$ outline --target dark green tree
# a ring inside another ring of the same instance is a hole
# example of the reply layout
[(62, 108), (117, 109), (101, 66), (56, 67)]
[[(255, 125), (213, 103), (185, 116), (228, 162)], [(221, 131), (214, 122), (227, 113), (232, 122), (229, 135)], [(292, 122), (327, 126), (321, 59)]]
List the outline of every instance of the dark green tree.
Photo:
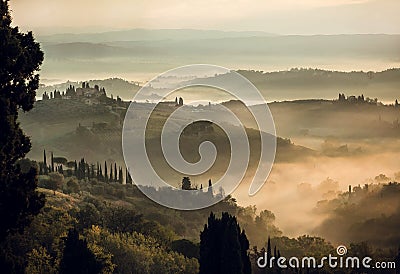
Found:
[(121, 167), (119, 169), (118, 181), (121, 185), (123, 182), (123, 171)]
[(101, 165), (99, 165), (99, 176), (98, 180), (103, 180), (103, 174)]
[(194, 258), (199, 259), (199, 245), (192, 242), (186, 239), (180, 239), (172, 242), (171, 242), (170, 246), (171, 250), (182, 254), (186, 256), (188, 258)]
[(80, 162), (79, 160), (78, 168), (76, 176), (79, 179), (85, 179), (85, 178), (87, 174), (87, 165), (84, 159), (85, 158), (81, 158)]
[(135, 210), (129, 208), (119, 207), (109, 207), (102, 213), (103, 225), (113, 232), (132, 233), (133, 231), (142, 232), (145, 230), (143, 216), (142, 214), (138, 214)]
[(110, 170), (109, 181), (112, 182), (113, 182), (114, 177), (113, 176), (113, 166), (111, 162), (110, 165)]
[(63, 252), (63, 256), (60, 263), (60, 273), (64, 274), (81, 273), (101, 273), (102, 267), (103, 269), (102, 263), (98, 261), (92, 251), (88, 248), (86, 240), (79, 239), (79, 234), (77, 230), (71, 228), (65, 241), (65, 247)]
[(91, 170), (90, 177), (91, 179), (95, 178), (95, 168), (94, 164), (91, 164)]
[(107, 163), (105, 160), (104, 167), (105, 165), (104, 174), (105, 182), (108, 182), (108, 174), (107, 167)]
[(268, 237), (267, 246), (267, 261), (269, 262), (272, 256), (272, 252), (271, 245), (270, 237)]
[(43, 60), (43, 54), (38, 43), (34, 39), (32, 32), (21, 33), (18, 28), (11, 26), (11, 18), (7, 0), (0, 0), (0, 7), (0, 220), (0, 242), (2, 242), (8, 234), (17, 231), (22, 231), (31, 221), (33, 216), (37, 215), (44, 204), (44, 197), (37, 192), (36, 168), (32, 167), (26, 172), (22, 172), (20, 167), (17, 163), (18, 160), (24, 158), (31, 148), (29, 137), (25, 136), (18, 122), (18, 112), (31, 110), (35, 100), (36, 90), (39, 84), (39, 76), (37, 72)]
[(125, 178), (126, 184), (132, 184), (132, 182), (131, 177), (127, 168), (126, 167)]
[(96, 174), (98, 181), (100, 178), (100, 169), (99, 164), (97, 161), (96, 170)]
[(51, 152), (51, 172), (54, 172), (55, 171), (54, 164), (54, 159), (53, 152)]
[(209, 178), (208, 187), (207, 193), (211, 196), (213, 196), (213, 190), (211, 178), (210, 180)]
[(183, 177), (181, 187), (184, 190), (190, 190), (192, 189), (191, 182), (189, 177)]
[(243, 264), (243, 273), (246, 274), (251, 274), (251, 263), (249, 259), (249, 255), (248, 251), (250, 247), (250, 245), (244, 230), (242, 230), (239, 239), (241, 250), (241, 256)]
[(44, 174), (46, 175), (48, 174), (47, 163), (46, 155), (46, 151), (44, 149), (43, 162), (44, 170)]
[(115, 162), (114, 165), (114, 182), (115, 182), (119, 181), (117, 179), (117, 166)]
[(76, 160), (74, 162), (74, 176), (78, 177), (78, 166)]
[(58, 167), (58, 171), (60, 174), (64, 174), (63, 165), (59, 165)]
[(248, 253), (249, 245), (245, 232), (241, 230), (235, 216), (232, 216), (225, 211), (222, 215), (221, 219), (217, 219), (213, 213), (210, 214), (208, 221), (200, 235), (200, 273), (251, 273), (251, 265), (249, 255)]

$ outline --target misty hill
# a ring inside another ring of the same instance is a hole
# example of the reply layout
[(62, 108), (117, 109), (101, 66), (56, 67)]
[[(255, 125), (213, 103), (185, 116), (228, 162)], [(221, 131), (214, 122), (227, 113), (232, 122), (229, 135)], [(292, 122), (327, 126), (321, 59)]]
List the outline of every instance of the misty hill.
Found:
[(144, 31), (147, 35), (119, 34), (115, 36), (106, 34), (87, 34), (71, 35), (66, 38), (61, 35), (56, 35), (40, 41), (45, 54), (45, 61), (42, 70), (42, 78), (82, 79), (94, 75), (105, 77), (116, 75), (132, 80), (138, 77), (146, 80), (164, 71), (179, 66), (196, 63), (207, 63), (219, 65), (234, 69), (283, 70), (294, 67), (316, 67), (328, 69), (347, 70), (380, 70), (399, 66), (398, 50), (400, 43), (400, 35), (326, 35), (304, 36), (295, 35), (281, 36), (252, 33), (232, 33), (216, 32), (212, 35), (207, 32), (198, 31), (193, 34), (189, 30), (163, 31)]
[[(301, 101), (283, 102), (278, 102), (269, 104), (272, 113), (276, 124), (278, 133), (284, 136), (311, 138), (322, 138), (345, 141), (354, 140), (370, 140), (386, 138), (390, 138), (397, 139), (400, 135), (400, 106), (362, 103), (341, 103), (337, 101), (315, 100), (299, 100)], [(258, 106), (254, 106), (255, 111)]]
[[(175, 30), (132, 30), (134, 31), (115, 32), (100, 34), (83, 34), (55, 35), (39, 40), (44, 44), (46, 53), (50, 50), (65, 45), (65, 54), (69, 53), (68, 45), (73, 47), (78, 45), (85, 46), (90, 46), (94, 49), (103, 47), (106, 45), (119, 47), (121, 53), (127, 49), (126, 54), (137, 56), (147, 52), (143, 49), (152, 49), (154, 54), (173, 53), (181, 56), (206, 53), (215, 57), (222, 54), (227, 56), (236, 54), (263, 57), (267, 55), (278, 57), (299, 56), (320, 56), (331, 57), (335, 56), (360, 57), (378, 56), (393, 61), (399, 61), (397, 51), (400, 40), (400, 35), (369, 34), (361, 35), (315, 35), (311, 36), (291, 35), (273, 36), (260, 32), (238, 32)], [(63, 52), (59, 51), (58, 59), (64, 57)], [(144, 35), (138, 35), (134, 32), (142, 32)]]
[[(96, 85), (103, 87), (106, 89), (108, 95), (116, 97), (118, 96), (122, 98), (126, 98), (128, 100), (132, 99), (134, 94), (138, 91), (140, 87), (138, 83), (132, 82), (127, 81), (120, 78), (111, 78), (107, 79), (99, 80), (94, 80), (86, 81), (92, 87)], [(73, 81), (68, 81), (63, 83), (51, 85), (41, 85), (38, 90), (37, 94), (40, 98), (44, 92), (50, 93), (56, 90), (63, 92), (71, 85), (75, 87), (80, 87), (83, 82)]]
[(400, 69), (390, 69), (379, 72), (365, 72), (361, 71), (345, 72), (314, 69), (292, 69), (289, 71), (273, 72), (247, 71), (241, 70), (238, 72), (251, 81), (263, 94), (268, 101), (275, 100), (278, 96), (278, 100), (285, 100), (284, 95), (288, 98), (295, 98), (299, 99), (312, 98), (330, 99), (335, 98), (338, 92), (358, 94), (363, 94), (371, 98), (379, 98), (380, 100), (394, 102), (395, 99), (399, 97), (400, 77)]
[(326, 214), (327, 218), (320, 226), (316, 228), (316, 232), (320, 235), (334, 241), (367, 241), (377, 246), (391, 246), (397, 249), (400, 238), (397, 232), (400, 224), (400, 185), (397, 183), (387, 183), (383, 184), (369, 184), (355, 186), (348, 192), (343, 193), (333, 200), (324, 200), (319, 202), (314, 211), (318, 214)]
[(205, 54), (210, 55), (216, 58), (219, 55), (235, 57), (236, 54), (248, 58), (252, 58), (256, 57), (264, 59), (266, 56), (283, 58), (307, 56), (331, 57), (378, 57), (393, 61), (399, 61), (397, 53), (398, 46), (400, 42), (400, 35), (372, 35), (325, 35), (303, 36), (299, 35), (269, 36), (231, 37), (221, 37), (209, 39), (198, 38), (183, 40), (168, 39), (157, 41), (157, 43), (144, 41), (139, 44), (137, 40), (131, 41), (115, 41), (106, 43), (109, 45), (119, 46), (126, 48), (134, 49), (133, 53), (141, 53), (139, 46), (157, 49), (159, 53), (172, 53), (180, 56), (200, 54)]
[[(20, 118), (22, 126), (32, 140), (32, 150), (28, 156), (34, 159), (40, 159), (44, 149), (69, 158), (78, 159), (84, 155), (90, 162), (99, 159), (107, 159), (123, 164), (121, 141), (122, 125), (126, 110), (124, 106), (99, 104), (93, 105), (88, 105), (81, 101), (61, 99), (51, 99), (36, 102), (33, 110), (28, 113), (21, 113)], [(215, 127), (215, 131), (209, 134), (193, 135), (189, 134), (182, 139), (183, 154), (191, 161), (198, 161), (198, 145), (205, 140), (210, 140), (215, 143), (222, 153), (218, 154), (220, 161), (215, 166), (215, 174), (219, 174), (223, 169), (230, 154), (229, 142), (226, 141), (226, 136)], [(303, 159), (314, 154), (312, 150), (294, 144), (288, 140), (278, 138), (278, 153), (275, 161), (282, 162), (294, 161)], [(162, 159), (159, 147), (159, 137), (150, 130), (150, 136), (148, 140), (149, 153), (156, 159)], [(158, 108), (154, 117), (149, 124), (157, 126), (176, 108)], [(249, 128), (247, 133), (249, 137), (250, 146), (256, 148), (260, 146), (259, 139), (259, 131)], [(191, 111), (191, 107), (188, 107), (188, 119), (194, 115)], [(257, 153), (251, 155), (251, 162), (256, 159)], [(151, 104), (141, 104), (141, 107), (149, 107)], [(159, 165), (162, 169), (167, 167), (161, 163)]]
[[(257, 87), (268, 102), (275, 101), (302, 99), (331, 99), (336, 98), (338, 93), (355, 94), (363, 94), (367, 97), (374, 98), (378, 98), (383, 101), (393, 102), (399, 97), (400, 77), (400, 69), (391, 69), (380, 72), (344, 72), (314, 69), (299, 69), (295, 68), (288, 71), (267, 72), (250, 70), (239, 70), (238, 72), (250, 81)], [(200, 80), (206, 84), (219, 86), (221, 83), (225, 83), (235, 85), (234, 75), (228, 74), (222, 74)], [(191, 85), (199, 82), (198, 78), (190, 81)]]
[[(332, 99), (337, 97), (338, 93), (355, 94), (364, 94), (365, 97), (376, 98), (385, 102), (393, 102), (397, 99), (400, 99), (399, 95), (400, 79), (400, 69), (391, 69), (380, 72), (348, 72), (332, 71), (316, 69), (292, 69), (288, 71), (267, 72), (250, 70), (239, 70), (238, 72), (248, 79), (260, 90), (264, 97), (268, 102), (275, 101), (316, 98), (323, 99)], [(131, 100), (136, 92), (140, 89), (138, 82), (131, 82), (118, 78), (111, 78), (103, 80), (92, 80), (88, 82), (93, 86), (97, 84), (105, 87), (108, 94), (112, 94), (120, 97), (126, 100)], [(39, 97), (44, 92), (50, 92), (56, 89), (62, 91), (66, 89), (69, 85), (80, 86), (80, 82), (74, 82), (68, 81), (54, 85), (42, 85), (37, 92)], [(231, 82), (230, 75), (225, 74), (205, 79), (210, 85), (216, 85), (221, 82)], [(213, 101), (213, 92), (200, 91), (193, 89), (192, 95)], [(188, 83), (195, 84), (198, 80), (194, 79)], [(158, 90), (154, 90), (155, 95)]]
[(64, 43), (51, 45), (44, 47), (46, 54), (47, 58), (61, 59), (78, 58), (90, 59), (94, 58), (111, 57), (122, 57), (130, 54), (130, 50), (119, 47), (102, 44), (91, 43), (87, 42), (72, 42), (68, 43)]
[(38, 39), (43, 42), (83, 42), (100, 43), (118, 41), (147, 41), (170, 40), (180, 40), (203, 39), (212, 39), (224, 37), (241, 37), (264, 36), (271, 36), (272, 34), (260, 31), (231, 31), (209, 30), (183, 29), (161, 29), (157, 30), (145, 29), (130, 29), (132, 30), (113, 31), (98, 33), (89, 33), (75, 34), (69, 33), (48, 35), (44, 36), (39, 36)]

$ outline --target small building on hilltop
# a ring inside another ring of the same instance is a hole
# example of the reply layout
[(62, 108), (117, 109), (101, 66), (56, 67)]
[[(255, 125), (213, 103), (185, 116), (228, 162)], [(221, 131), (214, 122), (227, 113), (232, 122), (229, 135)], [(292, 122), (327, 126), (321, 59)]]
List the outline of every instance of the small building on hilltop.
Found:
[(100, 89), (98, 85), (95, 85), (95, 87), (91, 87), (90, 88), (89, 83), (83, 82), (82, 85), (82, 87), (78, 88), (76, 88), (76, 96), (81, 97), (91, 98), (94, 97), (99, 97), (103, 95), (105, 95), (105, 89), (103, 88)]

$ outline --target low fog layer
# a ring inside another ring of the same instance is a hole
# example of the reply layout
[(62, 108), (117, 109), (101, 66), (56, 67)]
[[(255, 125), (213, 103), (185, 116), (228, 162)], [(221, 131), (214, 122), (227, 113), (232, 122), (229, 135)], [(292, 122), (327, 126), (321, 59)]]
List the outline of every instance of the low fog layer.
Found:
[[(332, 225), (326, 227), (323, 222), (335, 217), (335, 206), (322, 212), (316, 210), (318, 201), (333, 200), (338, 194), (347, 192), (350, 184), (353, 188), (359, 185), (385, 183), (399, 179), (400, 168), (397, 161), (400, 151), (390, 153), (378, 153), (373, 155), (363, 156), (337, 157), (312, 157), (296, 163), (278, 163), (274, 165), (273, 170), (266, 185), (253, 197), (247, 196), (248, 182), (242, 185), (235, 191), (234, 195), (242, 204), (247, 205), (255, 204), (260, 209), (268, 209), (275, 213), (277, 226), (287, 235), (296, 236), (307, 234), (324, 236), (329, 240), (337, 243), (353, 238), (348, 235), (349, 231), (345, 229), (338, 230), (332, 229)], [(380, 210), (379, 214), (386, 214), (390, 216), (392, 212)], [(349, 226), (354, 225), (353, 221), (350, 217), (347, 221)], [(383, 180), (379, 179), (380, 174), (387, 176)], [(333, 227), (340, 227), (340, 222), (336, 222)], [(394, 204), (392, 210), (400, 210)], [(362, 220), (367, 220), (369, 216), (365, 215)], [(375, 208), (375, 204), (370, 204), (371, 208)]]

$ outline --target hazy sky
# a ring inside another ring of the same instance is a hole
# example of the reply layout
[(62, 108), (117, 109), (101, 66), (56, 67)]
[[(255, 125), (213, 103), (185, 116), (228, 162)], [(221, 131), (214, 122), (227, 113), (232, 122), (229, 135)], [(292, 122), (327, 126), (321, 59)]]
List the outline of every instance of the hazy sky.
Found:
[(120, 29), (145, 28), (183, 28), (206, 29), (235, 30), (258, 30), (280, 34), (326, 34), (349, 33), (400, 33), (400, 17), (398, 13), (400, 9), (400, 0), (254, 0), (250, 1), (244, 0), (147, 0), (143, 1), (131, 0), (84, 0), (11, 0), (10, 4), (13, 11), (14, 23), (19, 25), (25, 30), (29, 29), (41, 34), (61, 32), (73, 32), (104, 31)]

